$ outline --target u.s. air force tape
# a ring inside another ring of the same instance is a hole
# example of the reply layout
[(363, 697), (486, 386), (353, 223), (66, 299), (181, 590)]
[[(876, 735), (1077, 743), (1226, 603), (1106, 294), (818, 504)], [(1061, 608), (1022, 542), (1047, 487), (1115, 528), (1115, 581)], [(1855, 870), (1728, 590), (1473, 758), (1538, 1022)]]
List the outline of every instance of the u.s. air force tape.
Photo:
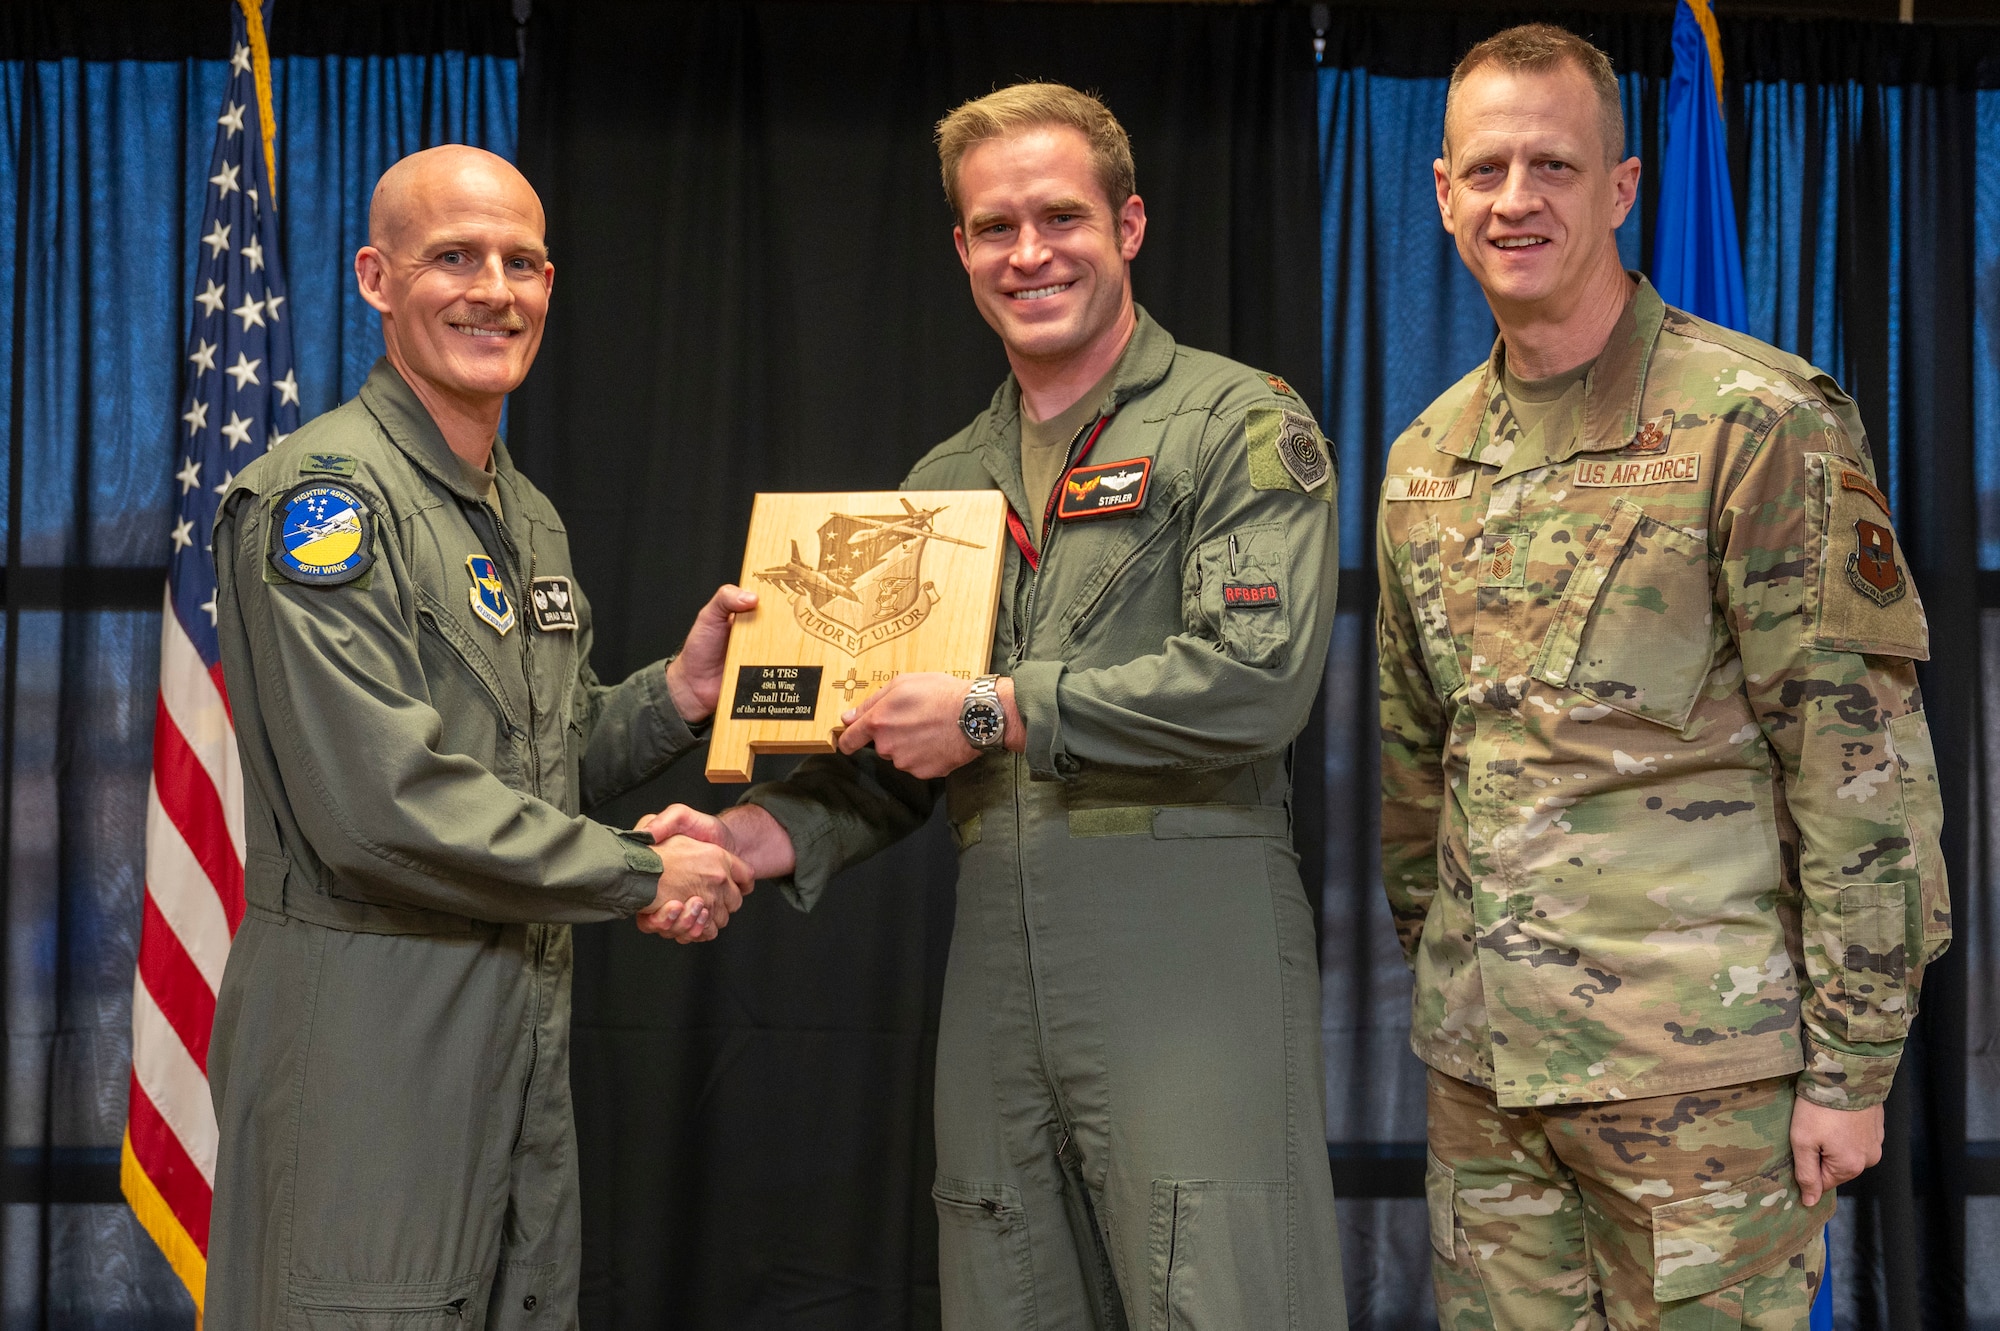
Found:
[(351, 582), (366, 572), (373, 562), (372, 525), (366, 505), (349, 487), (338, 483), (315, 479), (298, 485), (282, 497), (275, 507), (269, 558), (271, 565), (288, 580), (306, 585), (333, 586)]

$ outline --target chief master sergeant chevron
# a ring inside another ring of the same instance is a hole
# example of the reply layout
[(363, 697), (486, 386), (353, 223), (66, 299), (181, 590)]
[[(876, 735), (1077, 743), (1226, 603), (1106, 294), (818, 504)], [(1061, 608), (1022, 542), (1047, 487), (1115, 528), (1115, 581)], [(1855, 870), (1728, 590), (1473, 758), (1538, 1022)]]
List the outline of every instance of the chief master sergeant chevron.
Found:
[(1666, 307), (1648, 282), (1621, 269), (1612, 234), (1632, 205), (1640, 162), (1616, 159), (1624, 138), (1616, 81), (1602, 53), (1563, 30), (1532, 25), (1475, 46), (1453, 74), (1436, 182), (1439, 210), (1501, 329), (1491, 357), (1425, 410), (1392, 446), (1379, 515), (1384, 881), (1416, 978), (1412, 1046), (1429, 1067), (1429, 1197), (1438, 1315), (1445, 1328), (1806, 1327), (1835, 1187), (1880, 1155), (1882, 1110), (1927, 964), (1949, 941), (1939, 790), (1912, 660), (1927, 656), (1927, 629), (1853, 405), (1825, 373), (1772, 347)]
[(380, 179), (356, 270), (362, 294), (381, 314), (386, 351), (356, 398), (308, 424), (233, 481), (217, 518), (218, 634), (245, 773), (246, 909), (222, 982), (208, 1065), (220, 1134), (206, 1289), (206, 1324), (215, 1331), (314, 1326), (388, 1326), (450, 1318), (453, 1325), (574, 1327), (580, 1252), (576, 1154), (568, 1082), (570, 923), (638, 914), (641, 928), (686, 940), (713, 936), (750, 882), (745, 865), (709, 843), (617, 832), (577, 811), (648, 778), (691, 747), (715, 702), (729, 615), (755, 600), (726, 586), (703, 608), (680, 656), (607, 688), (590, 671), (591, 621), (559, 517), (496, 438), (502, 403), (533, 363), (553, 286), (539, 199), (508, 162), (456, 145), (405, 157)]

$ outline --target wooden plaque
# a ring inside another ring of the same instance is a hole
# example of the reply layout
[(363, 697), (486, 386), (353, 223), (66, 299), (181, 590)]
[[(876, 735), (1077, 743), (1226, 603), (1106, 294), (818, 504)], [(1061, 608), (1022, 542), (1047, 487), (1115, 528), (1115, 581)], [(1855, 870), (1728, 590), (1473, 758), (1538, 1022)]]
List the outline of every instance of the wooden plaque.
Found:
[(762, 493), (756, 495), (739, 586), (760, 593), (759, 608), (736, 617), (728, 646), (705, 775), (714, 783), (749, 782), (756, 753), (832, 753), (842, 712), (902, 672), (944, 672), (970, 680), (989, 668), (1006, 534), (1006, 502), (999, 490), (918, 492)]

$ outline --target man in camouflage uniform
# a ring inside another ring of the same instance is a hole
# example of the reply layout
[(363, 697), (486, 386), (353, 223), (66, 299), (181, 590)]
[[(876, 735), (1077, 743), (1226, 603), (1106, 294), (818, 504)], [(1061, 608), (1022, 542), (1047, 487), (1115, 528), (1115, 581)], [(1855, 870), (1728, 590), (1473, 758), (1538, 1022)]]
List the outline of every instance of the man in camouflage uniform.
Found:
[(1852, 404), (1831, 379), (1793, 356), (1665, 306), (1648, 282), (1621, 270), (1612, 234), (1631, 206), (1640, 163), (1613, 158), (1624, 137), (1615, 82), (1603, 54), (1564, 31), (1516, 28), (1474, 48), (1454, 73), (1436, 189), (1444, 223), (1486, 294), (1502, 333), (1490, 358), (1429, 406), (1392, 447), (1379, 517), (1384, 881), (1416, 978), (1412, 1046), (1430, 1067), (1428, 1182), (1437, 1302), (1444, 1327), (1804, 1327), (1820, 1275), (1834, 1188), (1880, 1155), (1882, 1112), (1925, 967), (1950, 937), (1934, 762), (1912, 662), (1927, 657), (1927, 631)]

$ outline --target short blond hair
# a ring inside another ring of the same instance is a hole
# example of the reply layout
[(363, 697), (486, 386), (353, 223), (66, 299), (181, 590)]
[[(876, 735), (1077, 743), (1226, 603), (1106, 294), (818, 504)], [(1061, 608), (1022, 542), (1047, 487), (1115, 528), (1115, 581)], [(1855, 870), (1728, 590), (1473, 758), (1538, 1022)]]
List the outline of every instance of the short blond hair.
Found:
[(1620, 92), (1615, 72), (1607, 55), (1585, 39), (1556, 25), (1533, 23), (1507, 29), (1473, 46), (1452, 71), (1447, 94), (1443, 154), (1450, 159), (1449, 124), (1452, 104), (1463, 81), (1476, 70), (1496, 64), (1511, 73), (1548, 73), (1567, 65), (1584, 74), (1598, 97), (1600, 130), (1607, 164), (1614, 164), (1624, 158), (1625, 129)]
[(1094, 172), (1114, 213), (1136, 192), (1136, 175), (1129, 139), (1121, 124), (1098, 96), (1057, 83), (1033, 82), (1011, 85), (962, 104), (938, 122), (935, 133), (945, 194), (955, 217), (964, 220), (957, 182), (962, 157), (977, 144), (1039, 128), (1056, 127), (1076, 129), (1088, 141)]

